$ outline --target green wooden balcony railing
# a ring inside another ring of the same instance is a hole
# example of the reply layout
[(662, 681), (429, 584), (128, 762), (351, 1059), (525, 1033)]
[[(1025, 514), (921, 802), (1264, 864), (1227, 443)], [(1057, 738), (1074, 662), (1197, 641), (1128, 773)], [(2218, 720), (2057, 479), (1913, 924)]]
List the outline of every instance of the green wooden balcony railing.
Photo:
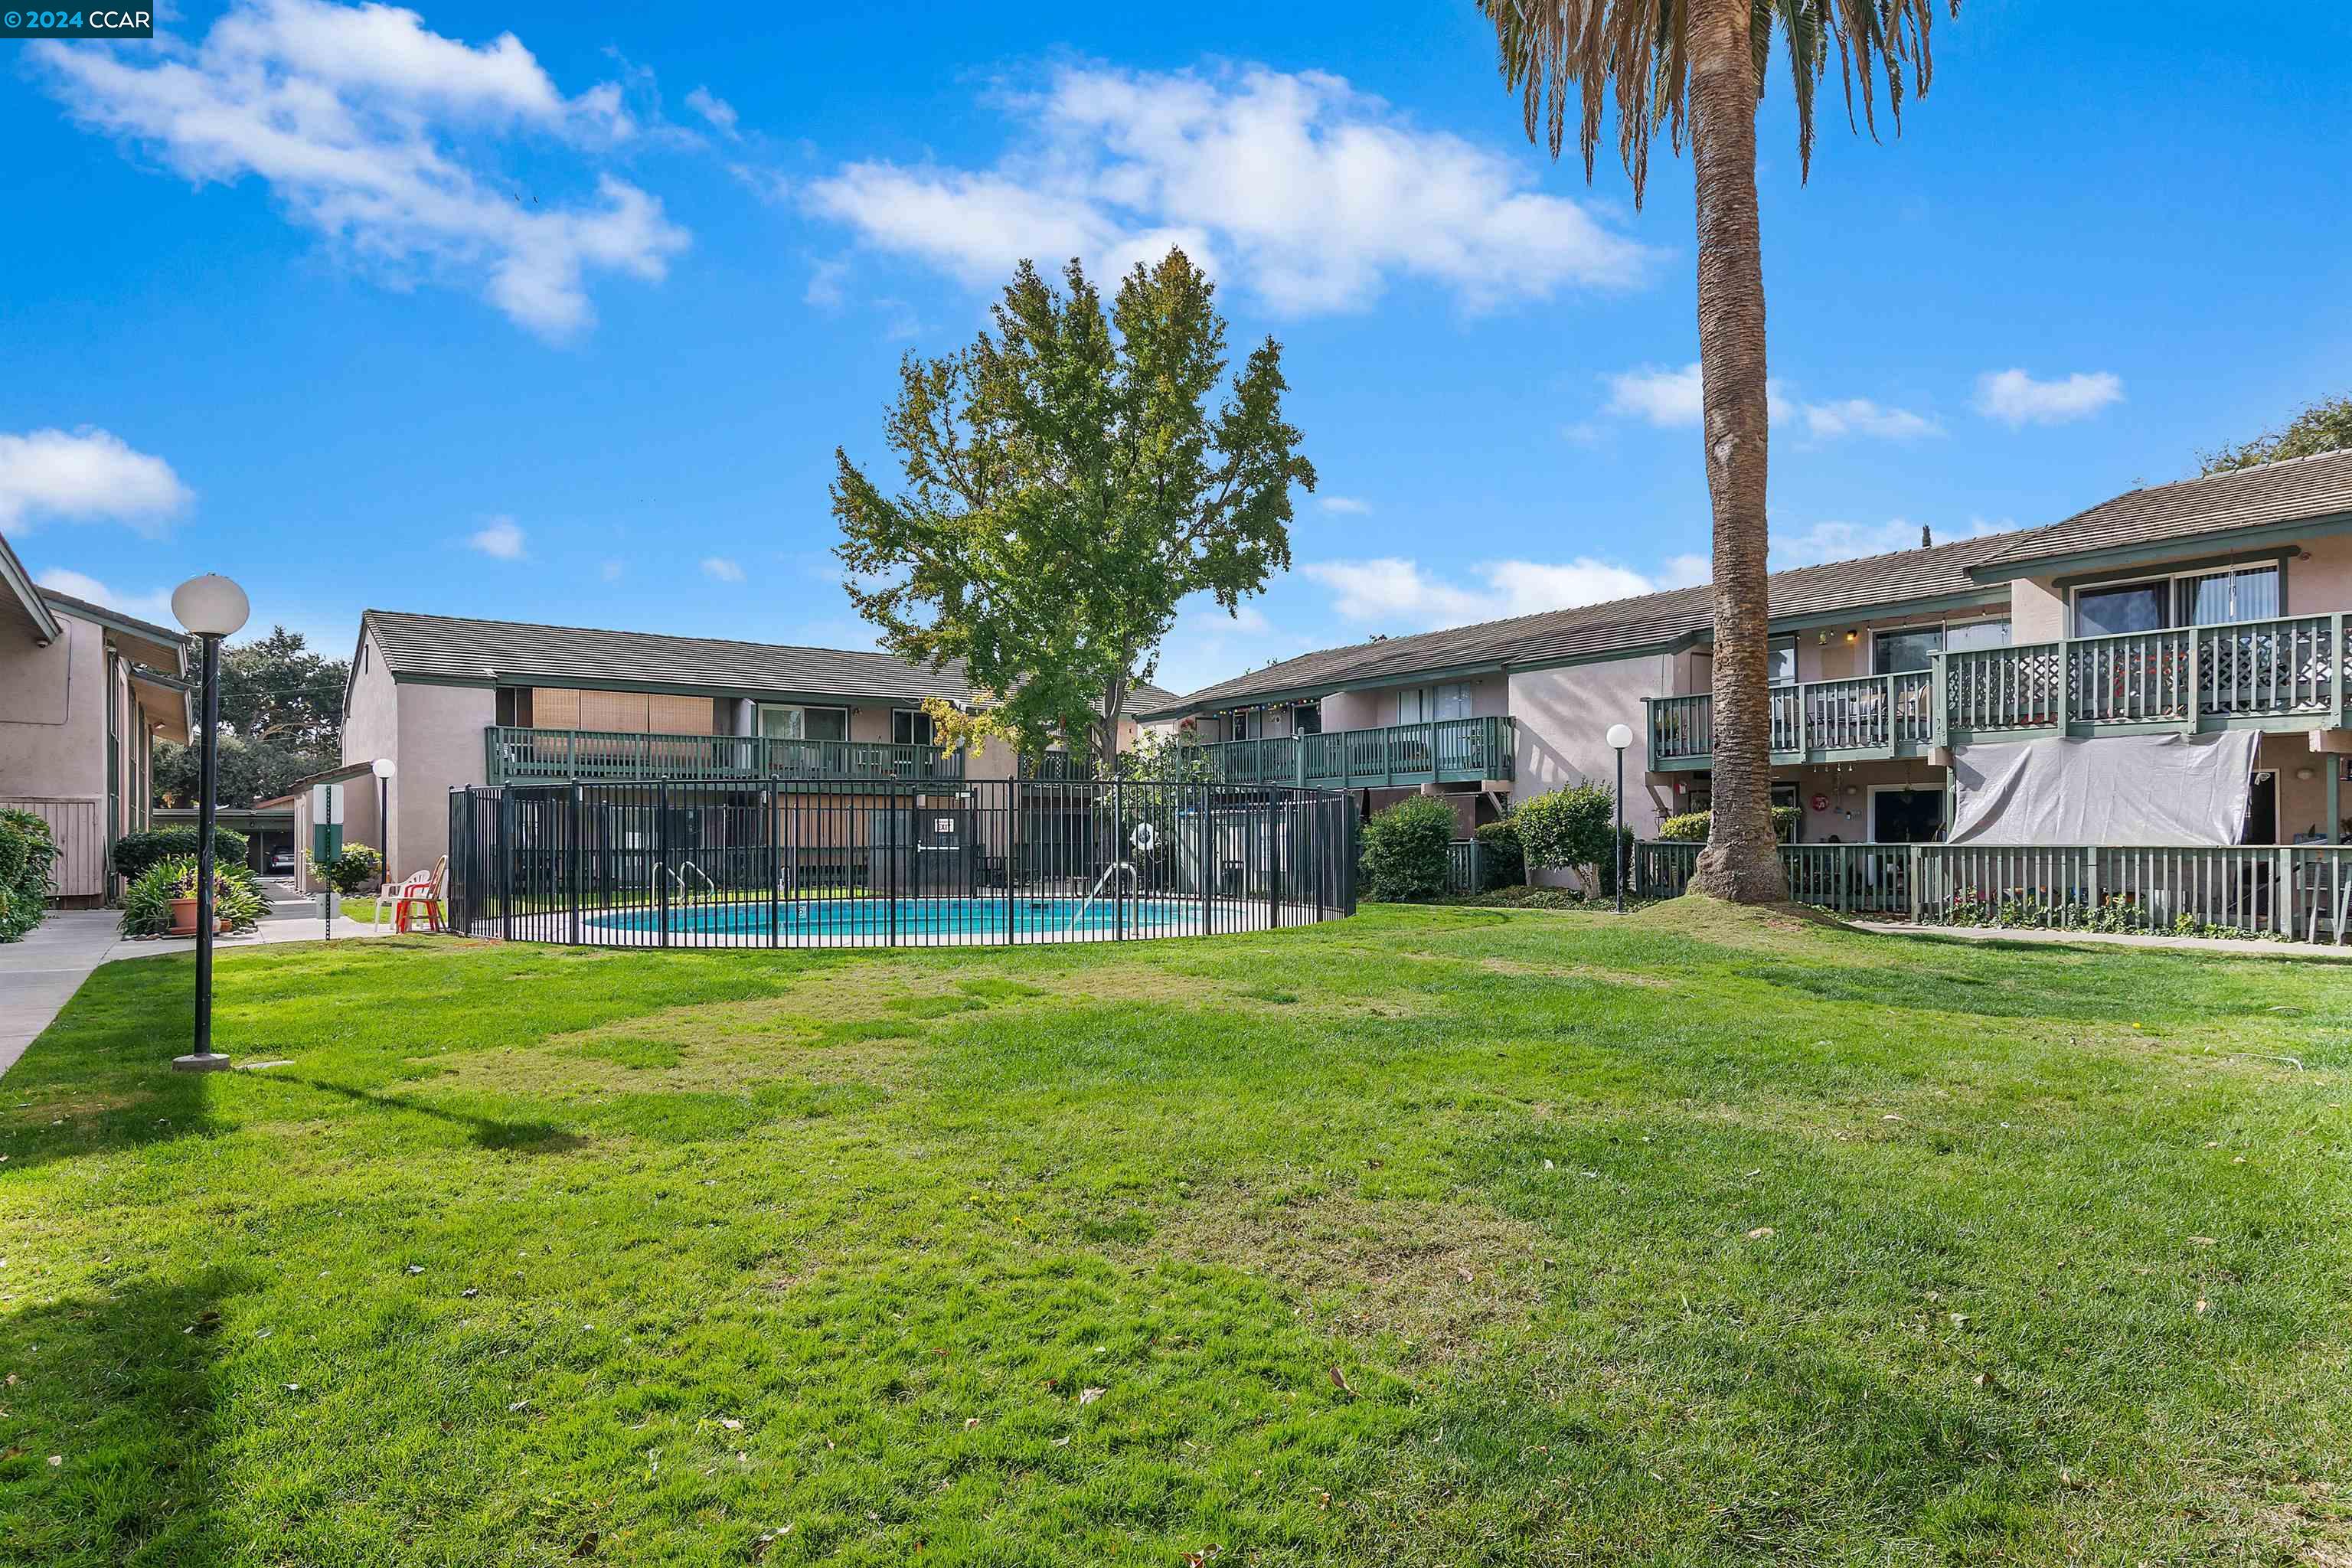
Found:
[(885, 780), (961, 780), (965, 767), (961, 753), (930, 745), (488, 726), (485, 731), (486, 778), (489, 784), (621, 779), (768, 778), (841, 778)]
[[(1769, 691), (1769, 745), (1775, 762), (1789, 763), (1915, 754), (1932, 742), (1936, 724), (1932, 672), (1911, 671), (1777, 687)], [(1714, 745), (1711, 694), (1648, 699), (1651, 767), (1655, 771), (1708, 766)]]
[(1211, 743), (1203, 747), (1220, 782), (1326, 788), (1411, 786), (1425, 783), (1510, 779), (1516, 742), (1515, 721), (1507, 715), (1331, 731), (1311, 735)]
[[(1929, 746), (1989, 735), (2079, 734), (2102, 731), (2334, 727), (2344, 723), (2352, 680), (2342, 612), (2053, 641), (1936, 655), (1932, 670), (1776, 688), (1771, 695), (1770, 743), (1775, 762), (1786, 763), (1916, 754)], [(1694, 694), (1646, 700), (1652, 769), (1706, 768), (1714, 749), (1712, 696)]]

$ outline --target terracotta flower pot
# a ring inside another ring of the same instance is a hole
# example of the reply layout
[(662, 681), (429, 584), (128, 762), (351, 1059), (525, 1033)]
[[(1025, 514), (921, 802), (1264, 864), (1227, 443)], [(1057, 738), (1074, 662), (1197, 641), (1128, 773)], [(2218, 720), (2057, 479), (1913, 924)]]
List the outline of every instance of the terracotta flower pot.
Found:
[(198, 900), (194, 897), (171, 900), (170, 904), (171, 919), (172, 922), (169, 934), (175, 936), (194, 936), (197, 931)]

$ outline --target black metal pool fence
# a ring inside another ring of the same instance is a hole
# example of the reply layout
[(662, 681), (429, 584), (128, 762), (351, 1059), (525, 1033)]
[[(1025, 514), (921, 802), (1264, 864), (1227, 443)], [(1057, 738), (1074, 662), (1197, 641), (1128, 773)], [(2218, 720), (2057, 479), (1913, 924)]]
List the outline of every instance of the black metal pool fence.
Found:
[(819, 947), (973, 945), (1223, 934), (1313, 923), (1354, 913), (1359, 839), (1356, 806), (1345, 792), (1188, 783), (1005, 780), (880, 781), (844, 780), (551, 783), (457, 789), (450, 793), (448, 909), (455, 931), (514, 940), (624, 947)]

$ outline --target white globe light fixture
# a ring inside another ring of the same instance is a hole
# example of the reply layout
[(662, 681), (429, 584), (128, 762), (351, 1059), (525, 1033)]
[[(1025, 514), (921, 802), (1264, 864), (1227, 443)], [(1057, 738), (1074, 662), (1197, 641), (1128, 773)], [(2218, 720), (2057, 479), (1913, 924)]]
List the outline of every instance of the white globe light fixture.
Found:
[(1616, 829), (1612, 843), (1616, 910), (1622, 914), (1626, 906), (1625, 884), (1627, 869), (1624, 842), (1624, 752), (1633, 742), (1634, 735), (1630, 726), (1621, 722), (1611, 725), (1605, 734), (1606, 743), (1615, 752), (1617, 774), (1615, 798)]
[(215, 850), (217, 781), (217, 734), (219, 720), (218, 656), (221, 640), (243, 627), (250, 616), (250, 603), (245, 591), (230, 578), (209, 573), (182, 584), (173, 594), (172, 607), (176, 619), (200, 640), (202, 700), (195, 991), (193, 1050), (173, 1061), (175, 1070), (203, 1072), (226, 1069), (230, 1059), (212, 1049), (211, 1026), (215, 879)]
[(242, 628), (249, 617), (250, 606), (247, 595), (236, 583), (219, 574), (210, 574), (188, 580), (174, 590), (171, 600), (174, 616), (187, 630), (200, 637), (225, 637)]

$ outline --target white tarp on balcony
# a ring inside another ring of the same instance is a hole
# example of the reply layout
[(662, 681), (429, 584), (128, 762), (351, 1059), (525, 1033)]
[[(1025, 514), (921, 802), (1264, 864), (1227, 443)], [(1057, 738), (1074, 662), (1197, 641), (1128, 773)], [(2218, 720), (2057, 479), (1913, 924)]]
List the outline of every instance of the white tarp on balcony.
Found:
[(2131, 846), (2235, 845), (2246, 828), (2258, 732), (2244, 731), (2198, 735), (2148, 734), (1958, 746), (1953, 752), (1954, 816), (1949, 842), (1986, 845)]

